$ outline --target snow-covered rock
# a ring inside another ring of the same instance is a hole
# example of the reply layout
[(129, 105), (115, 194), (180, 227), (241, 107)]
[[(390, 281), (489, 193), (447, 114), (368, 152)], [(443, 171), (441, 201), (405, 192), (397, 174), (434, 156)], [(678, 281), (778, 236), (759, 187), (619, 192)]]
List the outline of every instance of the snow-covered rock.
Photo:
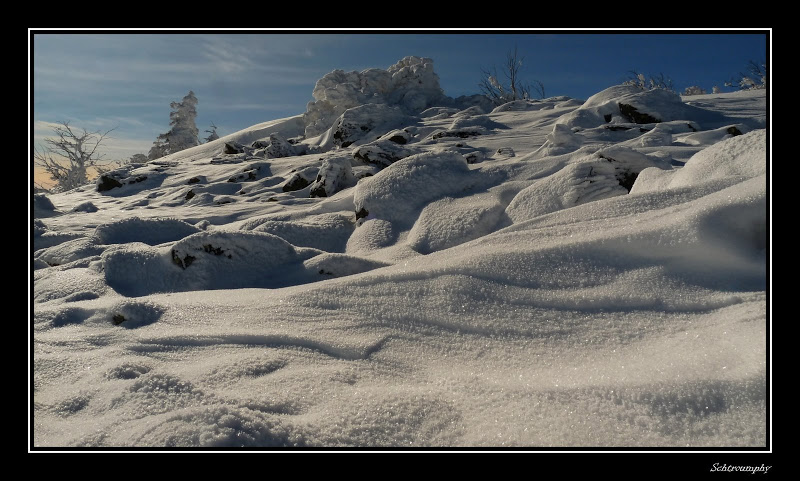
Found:
[(354, 186), (356, 182), (352, 169), (350, 157), (329, 157), (324, 160), (315, 181), (311, 185), (309, 193), (311, 197), (329, 197), (343, 189)]

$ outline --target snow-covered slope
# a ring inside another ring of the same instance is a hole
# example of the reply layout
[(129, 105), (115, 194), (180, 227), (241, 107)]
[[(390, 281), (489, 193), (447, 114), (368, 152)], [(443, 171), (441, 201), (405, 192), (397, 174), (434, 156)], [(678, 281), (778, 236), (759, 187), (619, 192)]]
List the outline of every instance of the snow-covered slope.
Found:
[[(617, 85), (584, 101), (561, 97), (515, 102), (493, 110), (443, 97), (431, 69), (411, 59), (399, 81), (404, 94), (391, 94), (391, 74), (337, 75), (345, 79), (379, 79), (384, 99), (347, 107), (335, 117), (333, 77), (318, 84), (309, 114), (266, 123), (144, 165), (129, 166), (76, 191), (34, 198), (32, 240), (33, 446), (269, 447), (274, 446), (471, 446), (762, 447), (767, 444), (768, 226), (766, 101), (763, 91), (686, 97)], [(413, 74), (429, 80), (425, 90), (407, 90)]]

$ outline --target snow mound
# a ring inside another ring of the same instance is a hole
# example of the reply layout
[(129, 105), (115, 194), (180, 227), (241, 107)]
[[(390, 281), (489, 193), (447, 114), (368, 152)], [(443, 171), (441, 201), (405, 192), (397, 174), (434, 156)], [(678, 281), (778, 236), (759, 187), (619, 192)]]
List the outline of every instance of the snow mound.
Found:
[(455, 199), (448, 197), (429, 203), (422, 211), (417, 221), (409, 233), (407, 241), (410, 248), (422, 254), (427, 254), (452, 247), (486, 235), (494, 231), (504, 217), (505, 208), (491, 196), (470, 196), (462, 199)]
[(630, 193), (638, 193), (671, 188), (696, 186), (715, 181), (728, 181), (729, 184), (765, 175), (767, 170), (767, 134), (765, 129), (757, 129), (746, 134), (728, 138), (699, 151), (690, 158), (682, 168), (672, 171), (655, 171), (651, 169), (643, 170)]
[(72, 212), (85, 212), (89, 213), (98, 211), (99, 210), (97, 206), (91, 202), (89, 201), (79, 204), (72, 209)]
[(328, 278), (349, 276), (369, 271), (390, 265), (389, 263), (343, 254), (327, 253), (312, 258), (304, 262), (305, 267), (314, 278)]
[(765, 174), (767, 166), (767, 131), (763, 128), (747, 134), (731, 138), (702, 150), (693, 156), (684, 167), (676, 172), (671, 186), (678, 186), (691, 185), (711, 180), (729, 177), (733, 177), (743, 180)]
[(734, 124), (736, 125), (725, 126), (715, 129), (685, 135), (680, 138), (680, 141), (685, 144), (692, 145), (700, 145), (707, 146), (716, 142), (749, 132), (751, 129), (743, 124)]
[(106, 283), (120, 293), (127, 296), (140, 296), (158, 292), (170, 292), (209, 289), (229, 289), (245, 287), (273, 287), (286, 285), (288, 277), (287, 270), (293, 263), (297, 268), (305, 260), (320, 252), (316, 250), (296, 248), (281, 238), (271, 234), (255, 232), (222, 232), (216, 231), (193, 234), (176, 243), (171, 247), (151, 248), (141, 244), (127, 244), (117, 249), (110, 249), (103, 253), (102, 258)]
[(349, 254), (367, 254), (373, 251), (393, 245), (397, 238), (399, 232), (392, 223), (386, 220), (374, 218), (368, 219), (360, 220), (360, 225), (349, 238), (346, 245), (346, 252)]
[(415, 221), (420, 210), (427, 204), (435, 200), (461, 193), (473, 185), (474, 181), (466, 161), (462, 155), (454, 152), (428, 152), (411, 156), (394, 163), (374, 176), (361, 180), (355, 188), (354, 203), (357, 218), (379, 219), (397, 224), (402, 227), (411, 227)]
[(200, 231), (197, 227), (181, 220), (168, 218), (146, 218), (132, 217), (99, 226), (95, 229), (94, 236), (99, 244), (122, 244), (132, 242), (140, 242), (150, 245), (155, 245), (175, 241)]
[(572, 129), (565, 124), (555, 124), (552, 132), (547, 135), (544, 143), (533, 155), (534, 158), (540, 158), (559, 155), (575, 151), (585, 142), (583, 136), (572, 131)]
[(643, 90), (633, 85), (617, 85), (604, 90), (592, 96), (580, 107), (556, 120), (556, 124), (563, 124), (572, 129), (584, 129), (593, 128), (606, 124), (654, 124), (667, 121), (690, 119), (701, 124), (715, 125), (720, 122), (724, 122), (725, 117), (721, 114), (689, 105), (683, 102), (677, 93), (664, 89)]
[(651, 157), (626, 147), (617, 145), (608, 147), (587, 156), (579, 156), (572, 160), (563, 168), (551, 175), (538, 180), (515, 196), (505, 211), (514, 223), (523, 222), (545, 214), (603, 199), (628, 194), (631, 190), (640, 172), (648, 168), (661, 169), (670, 168), (659, 159)]
[(60, 242), (48, 247), (35, 251), (35, 258), (45, 262), (51, 266), (57, 266), (100, 255), (105, 250), (105, 246), (101, 245), (96, 238), (81, 236), (77, 236), (67, 240), (59, 238)]
[(242, 225), (241, 229), (267, 233), (278, 236), (297, 247), (309, 247), (328, 252), (343, 252), (348, 239), (353, 232), (354, 228), (353, 216), (340, 213), (330, 213), (311, 216), (297, 220), (285, 220), (266, 217), (248, 221)]

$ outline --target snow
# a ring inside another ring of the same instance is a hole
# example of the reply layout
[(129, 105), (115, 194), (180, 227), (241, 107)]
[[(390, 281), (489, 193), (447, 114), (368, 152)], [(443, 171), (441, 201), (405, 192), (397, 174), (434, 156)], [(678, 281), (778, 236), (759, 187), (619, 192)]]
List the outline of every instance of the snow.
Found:
[[(318, 81), (306, 114), (264, 123), (154, 161), (112, 173), (121, 185), (98, 192), (99, 181), (61, 194), (33, 196), (31, 215), (32, 445), (36, 447), (131, 448), (451, 448), (762, 448), (769, 444), (769, 299), (770, 203), (765, 91), (681, 96), (616, 85), (584, 101), (562, 97), (509, 103), (491, 110), (477, 98), (450, 99), (441, 90), (430, 59), (409, 56), (387, 70), (334, 71)], [(243, 146), (242, 152), (224, 153), (225, 142)]]

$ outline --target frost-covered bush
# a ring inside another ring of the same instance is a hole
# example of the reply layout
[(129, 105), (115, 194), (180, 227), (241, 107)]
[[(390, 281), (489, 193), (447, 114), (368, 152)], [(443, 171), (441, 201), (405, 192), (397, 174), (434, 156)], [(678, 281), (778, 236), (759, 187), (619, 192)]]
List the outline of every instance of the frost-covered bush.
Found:
[(673, 82), (669, 77), (665, 77), (663, 73), (659, 73), (658, 75), (651, 75), (647, 76), (636, 71), (631, 71), (630, 76), (624, 83), (627, 85), (631, 85), (639, 88), (643, 90), (647, 90), (662, 89), (671, 91), (675, 91)]
[(702, 95), (707, 93), (706, 90), (698, 86), (690, 86), (685, 89), (683, 95), (685, 96), (698, 95)]

